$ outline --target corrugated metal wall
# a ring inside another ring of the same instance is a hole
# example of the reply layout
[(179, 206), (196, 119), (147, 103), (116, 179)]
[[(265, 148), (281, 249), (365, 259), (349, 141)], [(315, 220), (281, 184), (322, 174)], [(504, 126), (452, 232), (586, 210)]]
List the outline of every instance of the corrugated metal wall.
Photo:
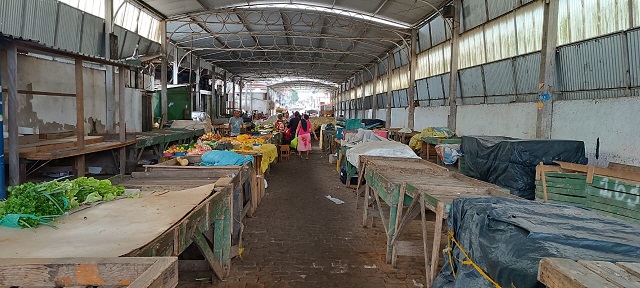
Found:
[[(14, 37), (27, 39), (39, 42), (44, 45), (93, 56), (104, 57), (104, 19), (95, 16), (54, 0), (0, 0), (0, 32)], [(126, 57), (131, 56), (138, 45), (140, 54), (156, 54), (160, 52), (160, 44), (139, 36), (139, 35), (116, 25), (113, 32), (118, 36), (120, 53)]]

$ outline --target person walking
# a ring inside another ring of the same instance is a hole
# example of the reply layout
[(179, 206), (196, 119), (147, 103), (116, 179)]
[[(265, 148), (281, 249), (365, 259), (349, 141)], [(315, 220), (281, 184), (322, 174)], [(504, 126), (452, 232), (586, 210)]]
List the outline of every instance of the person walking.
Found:
[(292, 141), (296, 134), (297, 128), (301, 119), (301, 117), (300, 113), (296, 111), (294, 114), (294, 117), (292, 117), (287, 126), (288, 130), (285, 133), (285, 137), (287, 141), (288, 144)]
[(296, 137), (298, 137), (298, 143), (297, 150), (299, 153), (299, 155), (302, 159), (302, 152), (306, 152), (306, 160), (310, 159), (309, 158), (309, 153), (312, 147), (310, 134), (313, 133), (315, 139), (318, 140), (318, 138), (313, 127), (313, 126), (309, 120), (309, 115), (305, 114), (303, 120), (299, 121), (298, 127), (296, 131)]

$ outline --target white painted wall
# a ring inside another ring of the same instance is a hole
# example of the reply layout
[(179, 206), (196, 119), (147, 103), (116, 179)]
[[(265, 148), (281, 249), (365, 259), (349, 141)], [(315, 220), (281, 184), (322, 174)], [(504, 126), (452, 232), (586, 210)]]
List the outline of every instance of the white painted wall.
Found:
[(428, 127), (447, 127), (448, 122), (449, 106), (432, 106), (428, 107), (416, 107), (414, 117), (414, 131), (421, 131)]
[(527, 139), (535, 138), (537, 110), (537, 103), (512, 103), (508, 104), (493, 104), (471, 105), (462, 105), (458, 106), (457, 119), (457, 132), (463, 135), (481, 135), (506, 136)]
[[(56, 96), (30, 95), (18, 94), (19, 108), (18, 125), (22, 127), (39, 128), (40, 132), (55, 132), (63, 130), (74, 130), (76, 126), (76, 112), (75, 97)], [(18, 90), (27, 90), (31, 83), (33, 91), (39, 91), (65, 93), (75, 93), (75, 68), (72, 61), (65, 62), (50, 60), (45, 57), (35, 57), (23, 55), (18, 55)], [(94, 122), (96, 133), (104, 133), (107, 116), (107, 109), (105, 85), (105, 70), (96, 69), (94, 64), (92, 68), (85, 66), (83, 70), (83, 78), (85, 119), (84, 123), (86, 132), (90, 134)], [(139, 90), (131, 89), (126, 89), (125, 94), (126, 119), (128, 132), (138, 132), (142, 130), (142, 95)], [(3, 69), (2, 80), (6, 87), (7, 80), (6, 65), (6, 57), (5, 53), (0, 53), (0, 63)], [(8, 105), (3, 105), (5, 115), (7, 115)], [(116, 92), (118, 85), (118, 78), (116, 74), (115, 78)], [(7, 94), (3, 92), (3, 101), (6, 101)], [(116, 108), (116, 121), (118, 116)], [(118, 97), (115, 98), (117, 104)]]
[[(553, 109), (552, 139), (567, 139), (584, 141), (590, 165), (606, 166), (610, 161), (640, 166), (640, 97), (593, 100), (555, 101)], [(596, 142), (600, 137), (600, 148), (599, 159), (595, 159)]]
[[(391, 123), (390, 127), (393, 128), (401, 128), (408, 127), (407, 119), (408, 112), (408, 108), (392, 108), (391, 111)], [(386, 111), (384, 113), (383, 115), (386, 115)], [(382, 116), (385, 117), (387, 116)]]

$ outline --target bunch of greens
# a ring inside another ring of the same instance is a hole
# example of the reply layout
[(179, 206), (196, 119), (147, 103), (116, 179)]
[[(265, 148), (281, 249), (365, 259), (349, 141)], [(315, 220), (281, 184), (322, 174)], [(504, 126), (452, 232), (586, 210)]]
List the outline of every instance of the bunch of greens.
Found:
[(74, 180), (74, 182), (78, 188), (78, 192), (74, 195), (79, 203), (87, 202), (106, 201), (110, 201), (123, 194), (125, 189), (120, 186), (113, 186), (109, 180), (98, 180), (94, 178), (81, 177)]
[(79, 203), (102, 201), (110, 201), (124, 193), (124, 187), (113, 186), (109, 180), (99, 180), (92, 178), (81, 177), (71, 181), (67, 180), (61, 181), (56, 180), (39, 183), (26, 183), (18, 186), (10, 187), (8, 191), (10, 196), (6, 201), (0, 203), (0, 225), (12, 227), (32, 227), (49, 222), (68, 211), (79, 206)]

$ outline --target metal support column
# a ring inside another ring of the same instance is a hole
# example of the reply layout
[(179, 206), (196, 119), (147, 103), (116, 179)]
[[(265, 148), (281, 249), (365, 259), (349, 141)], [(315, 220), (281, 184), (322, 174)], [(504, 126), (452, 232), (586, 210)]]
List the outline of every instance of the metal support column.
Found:
[(415, 107), (414, 102), (416, 98), (415, 95), (415, 86), (417, 62), (417, 55), (416, 51), (417, 47), (417, 29), (412, 29), (411, 34), (411, 41), (409, 49), (410, 51), (409, 79), (408, 96), (408, 103), (409, 107), (408, 116), (408, 128), (412, 130), (414, 129), (415, 111)]
[(242, 111), (243, 111), (243, 106), (242, 108), (243, 100), (243, 79), (244, 78), (240, 77), (239, 84), (239, 110)]
[[(200, 81), (201, 77), (200, 66), (200, 59), (197, 57), (195, 57), (195, 62), (196, 60), (195, 67), (195, 73), (196, 71), (195, 80), (195, 98), (196, 96), (197, 111), (201, 111), (204, 112), (202, 100), (200, 90)], [(195, 111), (196, 109), (192, 109)]]
[(457, 110), (457, 105), (456, 101), (457, 97), (458, 77), (458, 67), (459, 45), (460, 32), (461, 8), (461, 0), (454, 0), (454, 8), (455, 14), (452, 26), (451, 54), (450, 69), (449, 94), (449, 106), (450, 110), (448, 120), (448, 128), (452, 130), (456, 130)]
[(372, 86), (373, 84), (372, 91), (372, 106), (371, 104), (372, 110), (371, 119), (377, 119), (377, 91), (379, 63), (374, 64), (374, 76)]
[(172, 83), (173, 85), (177, 85), (178, 84), (178, 80), (179, 64), (180, 60), (178, 53), (178, 47), (177, 45), (172, 49), (174, 49), (173, 58), (174, 56), (172, 75)]
[(558, 23), (559, 1), (545, 1), (543, 15), (543, 32), (540, 70), (539, 81), (541, 85), (538, 97), (538, 106), (536, 126), (536, 138), (550, 139), (552, 130), (552, 118), (553, 110), (554, 90), (556, 83), (556, 57), (557, 33)]
[(163, 123), (166, 118), (167, 120), (168, 104), (168, 93), (167, 89), (168, 75), (168, 60), (167, 39), (166, 32), (167, 24), (166, 20), (162, 20), (160, 25), (161, 35), (161, 52), (162, 56), (161, 73), (161, 106), (162, 118), (160, 122)]
[(9, 146), (9, 185), (18, 185), (20, 181), (19, 149), (17, 116), (19, 112), (19, 107), (17, 98), (17, 87), (18, 83), (17, 78), (17, 49), (15, 44), (11, 41), (6, 44), (7, 58), (7, 85), (8, 95), (7, 99), (8, 105), (8, 122), (7, 120), (9, 136), (8, 142)]
[(390, 129), (391, 119), (391, 113), (392, 91), (392, 77), (394, 61), (393, 54), (390, 52), (388, 52), (388, 56), (387, 85), (386, 110), (385, 127)]
[[(5, 152), (4, 141), (1, 141), (0, 144), (0, 201), (5, 200), (7, 196), (6, 191), (5, 166), (5, 156), (4, 158)], [(3, 105), (2, 98), (3, 100), (2, 93), (2, 66), (0, 62), (0, 127), (3, 127), (4, 123), (3, 122)]]
[[(232, 110), (235, 110), (236, 108), (236, 91), (235, 76), (233, 76), (231, 77), (232, 83)], [(226, 86), (226, 83), (225, 84)]]

